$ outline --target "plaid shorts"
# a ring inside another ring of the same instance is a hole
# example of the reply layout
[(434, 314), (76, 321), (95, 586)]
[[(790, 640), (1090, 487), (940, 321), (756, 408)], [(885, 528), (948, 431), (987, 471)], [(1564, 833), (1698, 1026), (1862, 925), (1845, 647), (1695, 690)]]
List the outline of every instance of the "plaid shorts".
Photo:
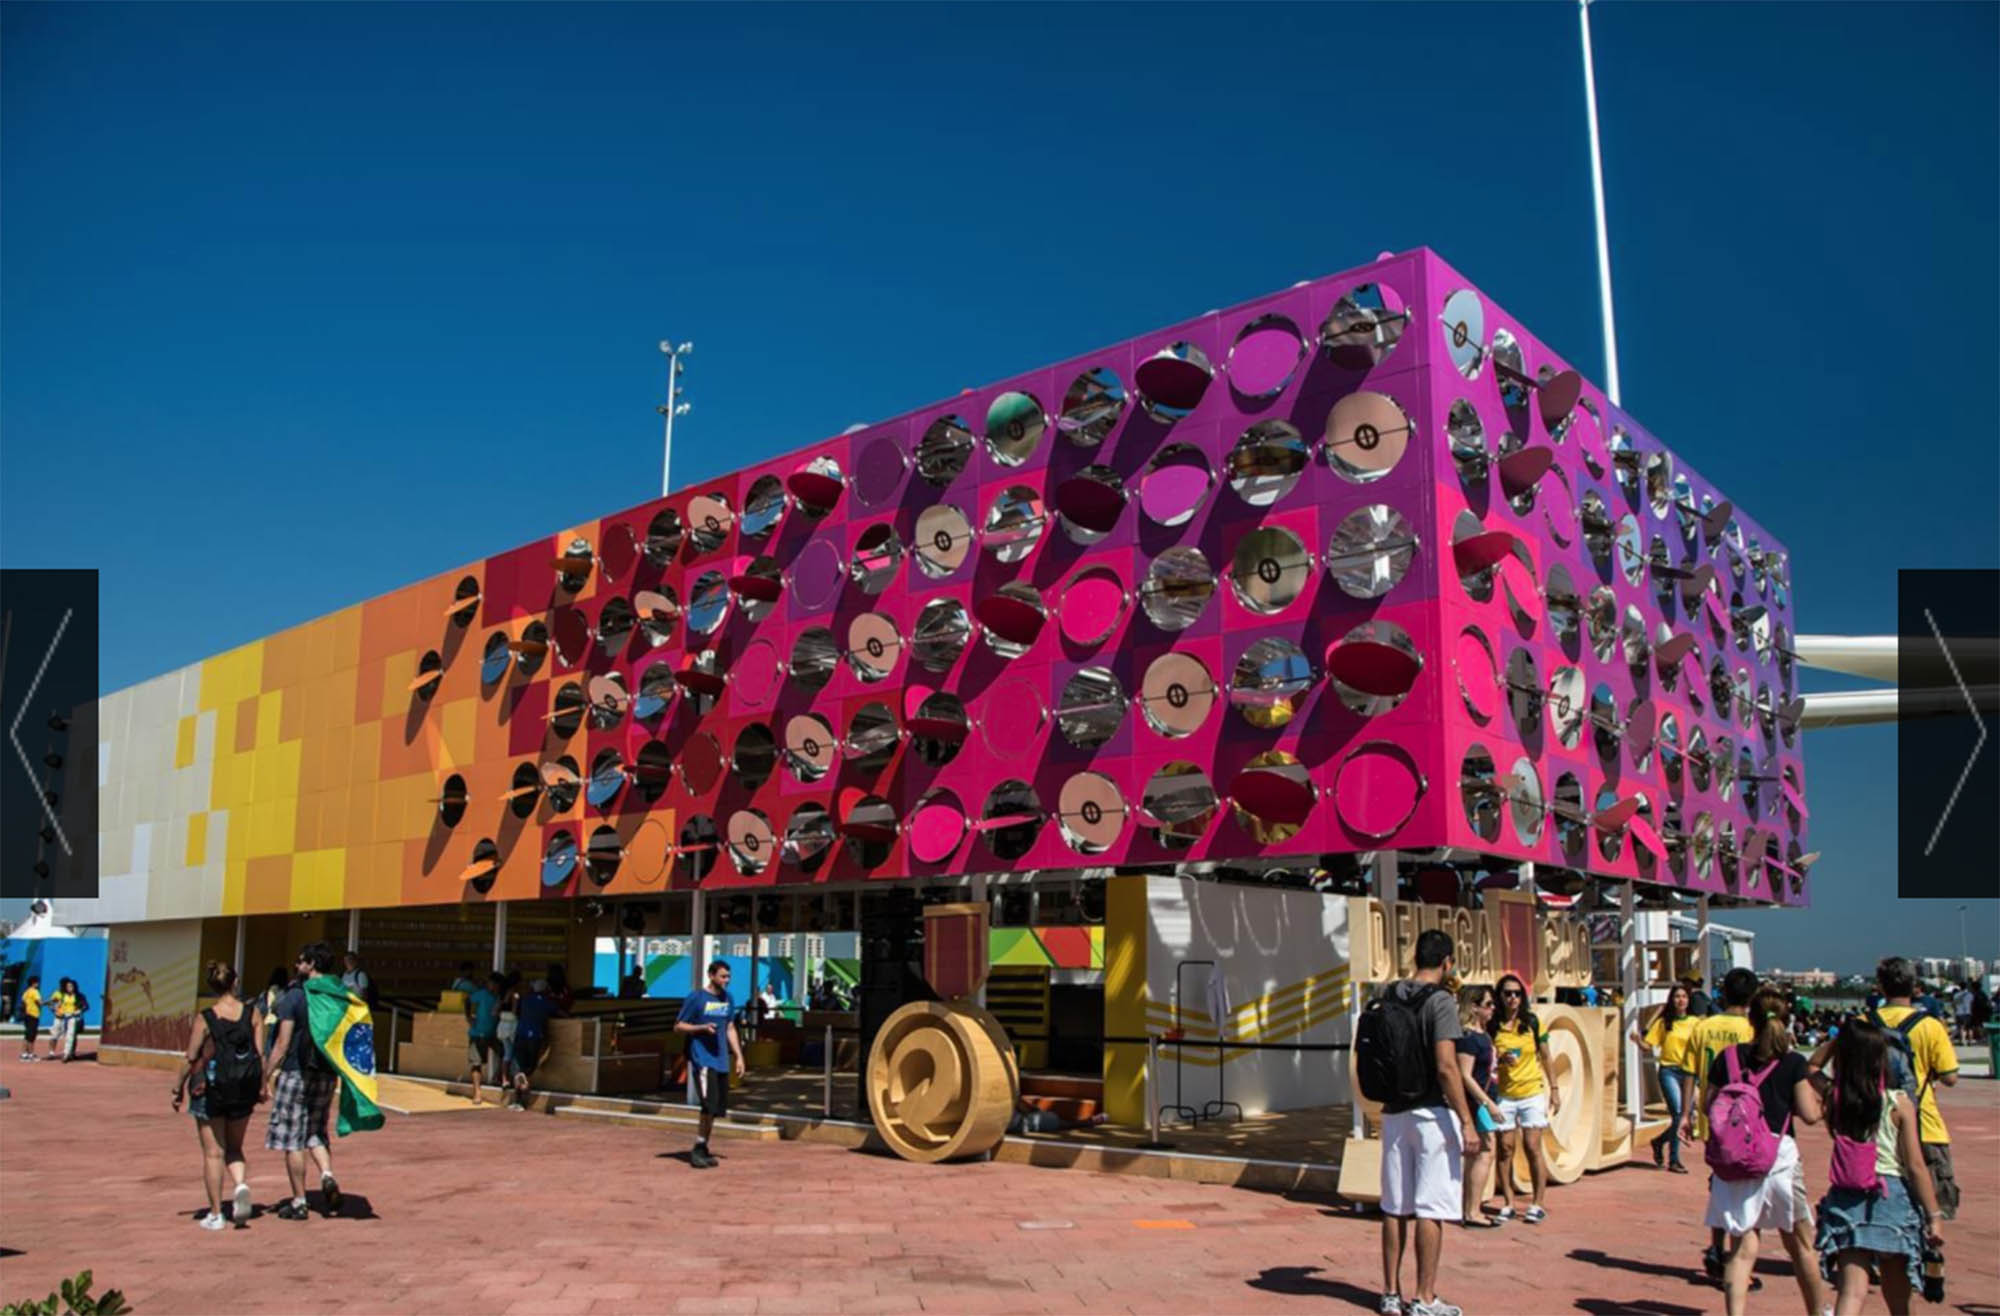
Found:
[(295, 1070), (280, 1070), (274, 1088), (274, 1099), (270, 1111), (265, 1145), (267, 1149), (285, 1151), (304, 1150), (310, 1147), (328, 1145), (328, 1120), (338, 1081), (336, 1074)]

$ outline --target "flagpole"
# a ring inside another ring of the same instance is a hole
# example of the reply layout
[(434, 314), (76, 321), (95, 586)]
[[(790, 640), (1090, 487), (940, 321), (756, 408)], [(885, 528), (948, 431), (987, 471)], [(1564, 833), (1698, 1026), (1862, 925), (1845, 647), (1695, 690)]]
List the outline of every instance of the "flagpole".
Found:
[(1604, 184), (1589, 12), (1591, 0), (1578, 0), (1589, 141), (1593, 183), (1595, 231), (1598, 259), (1602, 324), (1606, 365), (1606, 393), (1612, 405), (1622, 405), (1613, 303)]

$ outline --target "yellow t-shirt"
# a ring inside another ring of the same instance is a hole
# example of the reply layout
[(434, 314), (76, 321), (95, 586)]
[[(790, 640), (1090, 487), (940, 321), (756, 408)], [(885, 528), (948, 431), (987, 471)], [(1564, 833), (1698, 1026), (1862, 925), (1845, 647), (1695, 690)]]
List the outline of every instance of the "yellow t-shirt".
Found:
[[(1498, 1095), (1504, 1100), (1517, 1100), (1532, 1097), (1543, 1091), (1546, 1086), (1538, 1052), (1539, 1045), (1546, 1041), (1546, 1029), (1532, 1035), (1526, 1027), (1502, 1026), (1493, 1034), (1497, 1071), (1501, 1076)], [(1513, 1060), (1511, 1067), (1502, 1063), (1511, 1056)]]
[[(1923, 1095), (1919, 1111), (1920, 1137), (1924, 1143), (1948, 1144), (1950, 1139), (1936, 1101), (1933, 1077), (1957, 1073), (1958, 1060), (1946, 1028), (1936, 1017), (1918, 1022), (1911, 1030), (1909, 1038), (1917, 1083)], [(1884, 1006), (1878, 1011), (1883, 1022), (1892, 1028), (1902, 1023), (1914, 1010), (1913, 1006)]]
[(22, 996), (22, 1009), (25, 1017), (39, 1019), (41, 1014), (43, 998), (39, 987), (30, 987)]
[(56, 1015), (60, 1018), (67, 1018), (80, 1013), (76, 994), (68, 992), (58, 992), (54, 998)]
[(1695, 1075), (1698, 1089), (1693, 1105), (1696, 1138), (1705, 1140), (1707, 1131), (1706, 1106), (1708, 1075), (1715, 1060), (1730, 1047), (1750, 1041), (1755, 1033), (1746, 1016), (1719, 1013), (1696, 1020), (1688, 1042), (1687, 1058)]
[(1663, 1015), (1655, 1017), (1644, 1036), (1644, 1044), (1654, 1051), (1661, 1067), (1682, 1071), (1690, 1071), (1689, 1046), (1698, 1019), (1684, 1015), (1674, 1021), (1671, 1027), (1666, 1026)]

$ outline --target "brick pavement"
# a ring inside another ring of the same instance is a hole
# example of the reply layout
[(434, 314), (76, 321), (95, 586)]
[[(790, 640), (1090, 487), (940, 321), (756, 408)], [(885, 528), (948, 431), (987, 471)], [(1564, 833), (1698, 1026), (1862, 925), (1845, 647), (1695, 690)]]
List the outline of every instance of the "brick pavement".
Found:
[[(130, 1296), (138, 1313), (695, 1313), (1336, 1312), (1374, 1309), (1376, 1228), (1324, 1201), (1134, 1177), (999, 1164), (927, 1167), (811, 1143), (718, 1142), (721, 1170), (694, 1172), (659, 1133), (528, 1115), (477, 1113), (392, 1117), (386, 1130), (341, 1141), (335, 1152), (353, 1218), (286, 1223), (264, 1213), (243, 1230), (203, 1234), (190, 1223), (203, 1204), (192, 1123), (168, 1110), (165, 1074), (87, 1064), (26, 1066), (0, 1056), (0, 1078), (15, 1094), (0, 1106), (0, 1300), (46, 1294), (60, 1277), (86, 1267)], [(1683, 1316), (1720, 1310), (1719, 1295), (1694, 1273), (1703, 1180), (1628, 1167), (1552, 1193), (1548, 1224), (1448, 1236), (1443, 1291), (1473, 1313), (1586, 1312)], [(1952, 1309), (1980, 1313), (2000, 1308), (2000, 1084), (1970, 1081), (1945, 1094), (1968, 1206), (1950, 1232)], [(284, 1192), (278, 1156), (261, 1151), (262, 1116), (253, 1121), (251, 1170), (258, 1203), (267, 1210)], [(1753, 1311), (1797, 1310), (1781, 1261), (1763, 1262), (1769, 1281)], [(1809, 1137), (1810, 1175), (1822, 1179), (1825, 1143)]]

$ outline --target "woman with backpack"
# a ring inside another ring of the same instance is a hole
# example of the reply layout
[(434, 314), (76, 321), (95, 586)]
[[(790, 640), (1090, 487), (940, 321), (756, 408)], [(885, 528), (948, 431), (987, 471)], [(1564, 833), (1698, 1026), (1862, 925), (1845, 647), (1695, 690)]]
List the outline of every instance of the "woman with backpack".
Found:
[(1512, 973), (1503, 976), (1496, 987), (1497, 1007), (1485, 1025), (1496, 1050), (1500, 1127), (1498, 1134), (1497, 1181), (1503, 1205), (1494, 1218), (1502, 1223), (1515, 1218), (1514, 1152), (1517, 1142), (1524, 1145), (1532, 1184), (1532, 1203), (1520, 1214), (1523, 1221), (1534, 1225), (1546, 1218), (1544, 1199), (1549, 1175), (1542, 1144), (1543, 1132), (1562, 1106), (1559, 1092), (1547, 1076), (1551, 1071), (1546, 1030), (1529, 1007), (1528, 991), (1522, 979)]
[(185, 1097), (195, 1121), (203, 1157), (203, 1176), (211, 1211), (196, 1222), (204, 1230), (219, 1231), (228, 1226), (221, 1209), (225, 1166), (233, 1184), (232, 1217), (240, 1228), (251, 1216), (251, 1199), (243, 1146), (249, 1118), (263, 1088), (256, 1014), (237, 994), (237, 971), (217, 961), (207, 966), (207, 988), (216, 1001), (196, 1016), (184, 1063), (172, 1091), (172, 1107), (178, 1112)]
[(1651, 1050), (1656, 1058), (1659, 1083), (1669, 1115), (1668, 1127), (1651, 1142), (1654, 1166), (1660, 1167), (1666, 1154), (1670, 1153), (1669, 1171), (1686, 1174), (1681, 1158), (1680, 1127), (1688, 1097), (1696, 1084), (1690, 1045), (1696, 1020), (1689, 1012), (1689, 994), (1686, 987), (1678, 984), (1671, 989), (1664, 1007), (1642, 1032), (1635, 1024), (1631, 1040)]
[(1711, 1175), (1705, 1223), (1724, 1235), (1723, 1276), (1727, 1316), (1743, 1316), (1762, 1229), (1776, 1230), (1790, 1259), (1808, 1316), (1819, 1316), (1823, 1299), (1819, 1270), (1812, 1255), (1812, 1218), (1799, 1151), (1791, 1132), (1792, 1123), (1818, 1124), (1823, 1114), (1805, 1057), (1793, 1050), (1788, 1001), (1775, 987), (1759, 987), (1749, 1003), (1750, 1040), (1727, 1048), (1713, 1061), (1707, 1079), (1706, 1113), (1708, 1128), (1705, 1156)]
[(1820, 1203), (1816, 1240), (1823, 1277), (1837, 1286), (1837, 1316), (1857, 1316), (1866, 1298), (1872, 1272), (1880, 1276), (1884, 1301), (1892, 1316), (1907, 1316), (1925, 1245), (1942, 1246), (1936, 1225), (1939, 1204), (1923, 1157), (1917, 1111), (1906, 1093), (1890, 1082), (1889, 1048), (1884, 1030), (1862, 1019), (1842, 1027), (1833, 1051), (1834, 1076), (1830, 1085), (1821, 1079), (1819, 1091), (1831, 1091), (1827, 1119), (1834, 1140), (1828, 1191)]

